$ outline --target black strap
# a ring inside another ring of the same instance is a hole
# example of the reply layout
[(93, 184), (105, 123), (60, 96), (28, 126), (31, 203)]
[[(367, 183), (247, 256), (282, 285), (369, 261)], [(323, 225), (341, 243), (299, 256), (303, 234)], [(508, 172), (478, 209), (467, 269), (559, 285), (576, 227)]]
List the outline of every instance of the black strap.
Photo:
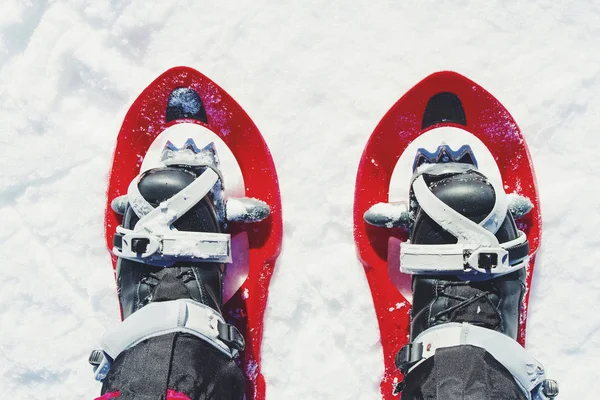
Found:
[(244, 338), (237, 328), (230, 324), (224, 324), (219, 321), (218, 326), (219, 335), (218, 338), (231, 348), (240, 351), (244, 350), (245, 346), (245, 342)]
[(398, 369), (404, 374), (415, 364), (422, 360), (423, 356), (423, 345), (420, 341), (415, 343), (409, 343), (401, 348), (397, 354), (395, 360), (395, 364)]
[(124, 235), (120, 233), (116, 232), (115, 233), (113, 237), (113, 246), (118, 249), (121, 250), (122, 248), (122, 239)]
[[(396, 355), (395, 364), (402, 374), (406, 375), (409, 369), (423, 359), (423, 345), (420, 341), (415, 343), (409, 343), (402, 347)], [(406, 385), (405, 381), (403, 380), (393, 385), (393, 395), (395, 396), (402, 392)]]
[(525, 242), (516, 245), (512, 247), (507, 249), (509, 256), (509, 261), (511, 265), (516, 263), (516, 262), (521, 260), (527, 256), (529, 252), (529, 243), (527, 239)]

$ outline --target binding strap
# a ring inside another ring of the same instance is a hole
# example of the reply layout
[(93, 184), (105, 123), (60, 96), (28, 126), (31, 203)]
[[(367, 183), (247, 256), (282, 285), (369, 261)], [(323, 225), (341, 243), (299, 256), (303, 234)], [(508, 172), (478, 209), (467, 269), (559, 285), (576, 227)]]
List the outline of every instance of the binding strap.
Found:
[[(510, 372), (528, 400), (540, 400), (554, 397), (559, 392), (556, 382), (546, 379), (544, 367), (521, 346), (511, 338), (499, 332), (466, 323), (446, 323), (428, 329), (422, 333), (412, 342), (402, 348), (396, 357), (396, 367), (405, 375), (427, 359), (435, 355), (436, 349), (464, 345), (470, 345), (482, 348), (488, 352)], [(551, 386), (556, 386), (555, 390), (548, 389)]]
[(508, 204), (505, 193), (500, 185), (492, 180), (488, 180), (494, 189), (496, 199), (492, 211), (482, 222), (478, 224), (454, 210), (438, 198), (428, 187), (421, 173), (413, 182), (412, 187), (415, 196), (422, 210), (445, 230), (457, 238), (457, 244), (424, 245), (413, 244), (408, 241), (401, 244), (401, 271), (410, 274), (434, 274), (471, 275), (484, 274), (489, 277), (504, 275), (522, 268), (527, 265), (529, 248), (526, 236), (523, 232), (518, 231), (518, 237), (511, 241), (500, 244), (495, 235), (506, 217)]
[(115, 327), (104, 334), (101, 339), (102, 350), (94, 350), (90, 356), (90, 364), (97, 366), (95, 372), (97, 380), (102, 381), (110, 369), (111, 363), (124, 351), (147, 339), (169, 333), (178, 332), (191, 334), (207, 342), (230, 358), (234, 358), (245, 346), (244, 338), (235, 326), (226, 323), (219, 313), (208, 306), (188, 299), (180, 299), (172, 301), (150, 303), (134, 313)]
[(173, 196), (155, 208), (143, 198), (138, 189), (138, 181), (139, 177), (133, 180), (129, 187), (128, 194), (128, 200), (134, 211), (140, 218), (133, 230), (119, 226), (115, 234), (113, 252), (116, 256), (157, 266), (169, 266), (179, 261), (231, 263), (231, 240), (229, 234), (217, 233), (178, 231), (172, 228), (172, 224), (203, 199), (220, 179), (218, 174), (213, 168), (208, 168), (189, 185)]

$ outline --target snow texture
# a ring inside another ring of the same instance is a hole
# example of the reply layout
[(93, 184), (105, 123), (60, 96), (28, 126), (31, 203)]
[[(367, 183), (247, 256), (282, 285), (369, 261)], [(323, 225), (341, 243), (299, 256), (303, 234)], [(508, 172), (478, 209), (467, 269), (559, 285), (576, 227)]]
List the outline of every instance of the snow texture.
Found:
[(600, 214), (598, 210), (600, 127), (600, 1), (549, 0), (369, 1), (314, 0), (306, 3), (265, 0), (222, 2), (126, 0), (105, 2), (78, 0), (3, 0), (0, 20), (0, 142), (5, 150), (0, 159), (0, 251), (4, 260), (0, 273), (0, 388), (10, 399), (92, 399), (100, 390), (86, 361), (90, 350), (98, 345), (101, 334), (119, 320), (114, 279), (103, 235), (104, 196), (114, 142), (127, 109), (142, 90), (163, 71), (178, 64), (197, 68), (227, 90), (249, 113), (269, 144), (278, 170), (282, 192), (285, 232), (283, 250), (273, 279), (265, 323), (263, 363), (268, 399), (378, 399), (382, 362), (377, 324), (364, 272), (356, 260), (352, 234), (352, 208), (355, 173), (366, 140), (385, 112), (408, 89), (433, 71), (449, 69), (465, 74), (491, 92), (510, 110), (526, 136), (536, 168), (543, 209), (544, 233), (529, 304), (528, 349), (561, 384), (561, 399), (593, 399), (600, 389), (595, 366), (600, 356), (600, 320), (592, 305), (600, 303)]

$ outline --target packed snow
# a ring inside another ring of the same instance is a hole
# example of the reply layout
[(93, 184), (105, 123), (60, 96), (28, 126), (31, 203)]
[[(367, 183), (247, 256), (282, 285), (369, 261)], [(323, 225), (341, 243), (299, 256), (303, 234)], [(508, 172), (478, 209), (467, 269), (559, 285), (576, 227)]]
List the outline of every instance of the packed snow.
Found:
[[(336, 0), (293, 2), (266, 0), (223, 2), (125, 0), (105, 2), (83, 1), (3, 0), (0, 20), (0, 142), (4, 149), (0, 162), (0, 251), (5, 261), (0, 269), (0, 386), (3, 398), (52, 400), (95, 398), (100, 389), (86, 360), (91, 349), (98, 347), (100, 335), (119, 320), (114, 278), (104, 241), (103, 222), (106, 184), (115, 139), (129, 105), (150, 82), (170, 66), (187, 65), (200, 70), (229, 92), (253, 118), (271, 149), (280, 179), (284, 218), (284, 245), (272, 283), (265, 322), (263, 365), (268, 399), (377, 399), (383, 366), (377, 324), (364, 272), (356, 259), (352, 233), (352, 204), (356, 170), (365, 142), (382, 116), (400, 96), (428, 74), (445, 69), (458, 71), (487, 88), (509, 109), (524, 133), (534, 159), (543, 209), (543, 238), (530, 300), (527, 347), (546, 367), (550, 377), (560, 381), (562, 399), (593, 399), (600, 390), (596, 367), (600, 354), (600, 320), (593, 306), (600, 301), (600, 215), (598, 211), (600, 98), (600, 1), (500, 0), (347, 2)], [(400, 193), (409, 189), (396, 179), (391, 191)]]

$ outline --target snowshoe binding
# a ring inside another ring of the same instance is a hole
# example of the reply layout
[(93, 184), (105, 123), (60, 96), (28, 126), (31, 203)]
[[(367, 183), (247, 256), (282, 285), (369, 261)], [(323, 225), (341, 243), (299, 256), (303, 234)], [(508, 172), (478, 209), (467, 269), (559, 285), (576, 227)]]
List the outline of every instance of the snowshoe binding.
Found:
[(162, 153), (160, 167), (145, 171), (132, 180), (127, 193), (113, 200), (112, 209), (123, 216), (123, 224), (116, 229), (113, 252), (118, 258), (116, 272), (120, 307), (124, 321), (102, 337), (102, 350), (93, 352), (91, 359), (96, 367), (96, 378), (101, 381), (106, 377), (112, 362), (124, 351), (149, 338), (173, 332), (182, 332), (201, 338), (229, 358), (235, 358), (245, 347), (244, 338), (235, 326), (225, 322), (221, 309), (223, 302), (223, 280), (226, 264), (232, 262), (231, 239), (226, 230), (230, 221), (241, 223), (258, 222), (268, 217), (270, 212), (269, 206), (260, 200), (247, 198), (233, 198), (225, 199), (223, 181), (215, 148), (212, 143), (202, 149), (197, 148), (192, 138), (187, 140), (180, 149), (168, 142)]
[[(265, 396), (265, 381), (261, 371), (261, 347), (263, 332), (263, 319), (268, 297), (269, 285), (281, 247), (282, 235), (282, 212), (277, 173), (268, 147), (258, 129), (246, 112), (225, 90), (200, 72), (188, 67), (179, 66), (167, 70), (148, 85), (130, 106), (117, 137), (108, 185), (105, 218), (105, 238), (119, 286), (122, 316), (127, 321), (163, 303), (183, 300), (206, 306), (207, 315), (220, 314), (227, 323), (236, 327), (245, 339), (245, 347), (236, 360), (245, 378), (245, 394), (247, 398), (262, 400)], [(167, 165), (154, 164), (157, 140), (163, 135), (180, 139), (189, 137), (209, 143), (213, 133), (219, 150), (223, 146), (230, 151), (237, 166), (231, 169), (224, 156), (222, 168), (212, 163), (213, 155), (209, 149), (197, 149), (193, 143), (187, 143), (181, 148), (167, 145), (162, 154)], [(235, 184), (228, 187), (229, 193), (237, 193), (243, 199), (221, 198), (222, 171)], [(226, 353), (234, 354), (230, 346), (218, 346)], [(268, 208), (256, 202), (253, 197), (266, 202)], [(241, 179), (231, 176), (239, 168)]]
[[(501, 183), (487, 177), (477, 169), (477, 161), (470, 147), (466, 145), (455, 151), (443, 143), (434, 153), (420, 148), (414, 160), (408, 203), (376, 204), (365, 213), (365, 221), (375, 226), (400, 227), (409, 230), (409, 240), (401, 244), (400, 259), (401, 271), (412, 275), (413, 298), (410, 328), (410, 342), (399, 351), (396, 357), (396, 366), (407, 378), (396, 386), (396, 392), (404, 391), (403, 398), (414, 399), (416, 391), (422, 390), (423, 370), (432, 371), (436, 350), (442, 352), (460, 345), (461, 354), (453, 354), (454, 360), (462, 360), (467, 364), (476, 359), (471, 353), (480, 352), (482, 357), (490, 356), (499, 363), (493, 367), (502, 370), (507, 383), (497, 383), (507, 398), (544, 399), (556, 396), (556, 382), (546, 380), (543, 366), (527, 353), (517, 342), (522, 303), (526, 287), (526, 266), (529, 260), (529, 246), (526, 235), (516, 227), (513, 214), (520, 218), (532, 209), (532, 204), (528, 199), (518, 195), (506, 196)], [(507, 396), (513, 377), (518, 386), (513, 397)], [(420, 383), (405, 389), (406, 381)]]

